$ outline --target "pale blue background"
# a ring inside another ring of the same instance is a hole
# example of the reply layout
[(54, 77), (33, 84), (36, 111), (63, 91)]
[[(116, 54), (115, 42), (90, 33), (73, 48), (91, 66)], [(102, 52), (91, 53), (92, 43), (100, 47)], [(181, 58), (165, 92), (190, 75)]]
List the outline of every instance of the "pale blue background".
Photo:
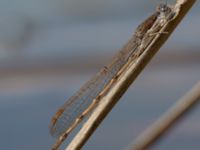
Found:
[[(85, 82), (112, 58), (113, 54), (130, 38), (138, 24), (154, 11), (156, 6), (162, 1), (154, 0), (82, 0), (17, 0), (13, 1), (9, 0), (0, 0), (0, 120), (0, 149), (5, 150), (45, 150), (50, 148), (54, 140), (49, 134), (48, 126), (51, 118), (59, 106), (60, 106)], [(200, 6), (198, 1), (193, 8), (150, 64), (145, 69), (135, 83), (127, 92), (91, 138), (83, 149), (88, 150), (120, 150), (126, 148), (138, 134), (154, 121), (173, 104), (200, 79), (200, 40), (200, 32), (199, 28), (200, 24), (199, 13)], [(161, 150), (179, 150), (198, 149), (200, 145), (199, 141), (200, 137), (200, 105), (196, 109), (159, 143), (152, 149)]]

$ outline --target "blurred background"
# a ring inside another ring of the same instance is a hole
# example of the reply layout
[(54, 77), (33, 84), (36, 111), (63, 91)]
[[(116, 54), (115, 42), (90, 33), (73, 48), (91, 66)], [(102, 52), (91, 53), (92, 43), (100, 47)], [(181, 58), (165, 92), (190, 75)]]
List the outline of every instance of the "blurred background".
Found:
[[(84, 83), (112, 58), (113, 55), (128, 41), (137, 25), (153, 12), (158, 4), (163, 1), (157, 0), (62, 0), (0, 0), (0, 119), (0, 141), (1, 149), (6, 150), (18, 149), (39, 150), (51, 149), (50, 148), (55, 140), (50, 136), (48, 127), (51, 118), (59, 107)], [(102, 148), (108, 150), (120, 150), (126, 148), (138, 134), (154, 121), (173, 104), (200, 79), (200, 32), (199, 28), (200, 24), (199, 13), (200, 5), (198, 1), (170, 38), (138, 78), (133, 86), (131, 86), (127, 92), (91, 138), (83, 149), (86, 150), (101, 150)], [(153, 149), (164, 150), (179, 150), (198, 149), (200, 145), (199, 141), (200, 137), (200, 105), (193, 112), (175, 128), (158, 144), (153, 147)], [(173, 3), (173, 1), (168, 1), (168, 3)]]

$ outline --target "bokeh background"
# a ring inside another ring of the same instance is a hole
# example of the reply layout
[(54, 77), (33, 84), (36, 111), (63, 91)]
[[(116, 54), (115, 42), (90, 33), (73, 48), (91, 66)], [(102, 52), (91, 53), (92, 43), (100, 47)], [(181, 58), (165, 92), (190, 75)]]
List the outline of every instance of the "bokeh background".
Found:
[[(55, 0), (0, 0), (0, 121), (0, 146), (2, 150), (36, 150), (47, 150), (52, 146), (54, 139), (50, 136), (48, 127), (51, 118), (59, 107), (84, 83), (112, 58), (112, 57), (132, 35), (134, 30), (138, 24), (154, 11), (156, 6), (162, 1), (156, 0)], [(198, 1), (170, 38), (138, 78), (133, 86), (131, 86), (127, 92), (91, 138), (83, 149), (86, 150), (120, 150), (126, 148), (138, 134), (154, 121), (173, 104), (200, 79), (200, 21), (199, 16), (200, 5)], [(200, 121), (199, 117), (200, 113), (200, 106), (197, 106), (195, 110), (182, 121), (158, 144), (152, 148), (156, 150), (179, 150), (198, 149), (200, 146)], [(66, 145), (68, 141), (63, 144)]]

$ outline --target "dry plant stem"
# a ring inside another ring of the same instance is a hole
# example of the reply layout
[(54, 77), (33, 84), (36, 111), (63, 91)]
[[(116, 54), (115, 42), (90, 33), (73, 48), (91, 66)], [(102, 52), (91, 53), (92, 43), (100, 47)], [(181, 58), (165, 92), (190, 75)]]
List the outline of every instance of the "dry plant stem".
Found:
[(191, 7), (195, 1), (196, 0), (178, 0), (176, 4), (177, 10), (177, 14), (175, 18), (171, 21), (169, 22), (162, 28), (161, 33), (163, 33), (167, 32), (169, 34), (158, 34), (151, 43), (146, 49), (145, 51), (138, 60), (139, 61), (131, 63), (129, 67), (122, 77), (118, 81), (109, 92), (105, 97), (103, 97), (99, 104), (87, 121), (71, 142), (66, 149), (67, 150), (79, 150), (86, 142), (95, 130), (117, 102), (120, 98), (123, 95), (130, 85), (133, 82), (143, 69), (148, 63), (155, 54), (168, 38), (173, 31), (180, 22), (187, 12)]
[(194, 86), (191, 91), (190, 91), (174, 105), (161, 117), (153, 124), (148, 128), (135, 140), (130, 149), (131, 150), (145, 150), (150, 147), (150, 145), (154, 144), (165, 132), (169, 129), (182, 117), (187, 114), (187, 112), (193, 108), (197, 102), (200, 102), (200, 82)]

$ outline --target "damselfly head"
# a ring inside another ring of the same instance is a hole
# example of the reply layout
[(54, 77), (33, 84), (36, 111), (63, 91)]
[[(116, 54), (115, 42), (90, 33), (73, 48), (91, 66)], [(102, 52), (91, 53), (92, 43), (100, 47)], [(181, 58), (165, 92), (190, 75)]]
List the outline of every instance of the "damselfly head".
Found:
[(169, 7), (166, 3), (161, 3), (157, 8), (157, 10), (160, 14), (164, 13), (167, 14), (165, 13), (170, 13), (171, 11), (170, 5)]
[(168, 21), (173, 18), (174, 14), (173, 9), (174, 8), (166, 3), (161, 3), (157, 8), (157, 12), (159, 13), (158, 17), (160, 21), (160, 23), (164, 23), (164, 22)]

